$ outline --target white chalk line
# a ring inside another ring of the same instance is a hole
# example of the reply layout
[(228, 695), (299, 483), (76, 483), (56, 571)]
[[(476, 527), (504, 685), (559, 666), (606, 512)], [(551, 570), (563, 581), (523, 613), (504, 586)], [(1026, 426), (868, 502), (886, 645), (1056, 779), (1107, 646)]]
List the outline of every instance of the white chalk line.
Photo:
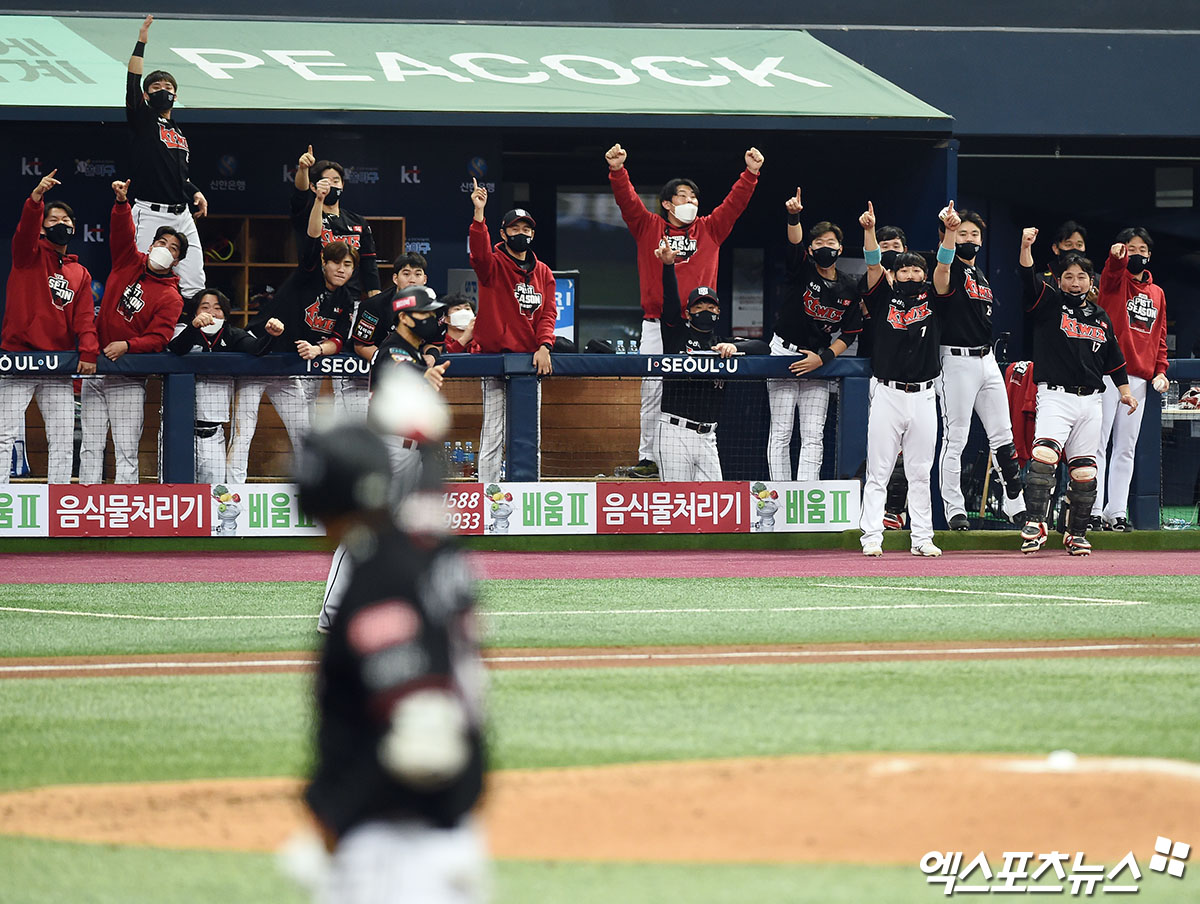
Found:
[(1047, 600), (1070, 601), (1116, 605), (1150, 605), (1148, 601), (1138, 601), (1056, 595), (947, 588), (936, 588), (893, 585), (874, 585), (822, 583), (817, 583), (812, 586), (828, 588), (871, 589), (931, 593), (978, 595)]
[[(484, 664), (511, 664), (676, 661), (698, 661), (752, 659), (795, 659), (841, 657), (878, 657), (971, 655), (976, 656), (1051, 653), (1089, 653), (1110, 651), (1200, 649), (1200, 642), (1148, 642), (1142, 643), (1110, 643), (1028, 646), (935, 648), (804, 650), (787, 651), (759, 650), (665, 653), (615, 653), (531, 655), (518, 656), (483, 655)], [(33, 674), (55, 672), (151, 671), (177, 669), (260, 669), (309, 667), (317, 664), (317, 658), (307, 659), (269, 660), (154, 661), (137, 662), (33, 664), (0, 666), (0, 674)]]
[(278, 614), (256, 615), (213, 615), (167, 616), (143, 615), (51, 609), (0, 606), (0, 611), (30, 614), (69, 616), (110, 619), (140, 620), (161, 622), (180, 621), (216, 621), (239, 620), (316, 619), (316, 614)]

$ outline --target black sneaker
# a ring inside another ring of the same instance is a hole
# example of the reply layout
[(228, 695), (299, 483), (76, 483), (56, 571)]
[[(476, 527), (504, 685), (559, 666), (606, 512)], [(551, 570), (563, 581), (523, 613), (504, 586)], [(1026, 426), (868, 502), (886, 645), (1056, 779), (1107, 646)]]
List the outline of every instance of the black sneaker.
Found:
[(1107, 528), (1102, 517), (1097, 515), (1089, 517), (1088, 525), (1088, 529), (1092, 531), (1103, 531)]
[(1116, 532), (1131, 532), (1134, 530), (1126, 518), (1121, 517), (1114, 520), (1108, 527), (1109, 530)]
[(949, 529), (953, 531), (966, 531), (970, 529), (968, 518), (964, 514), (959, 514), (952, 517), (949, 521)]
[(643, 459), (638, 462), (636, 466), (632, 467), (629, 471), (631, 477), (643, 479), (657, 479), (659, 476), (659, 470), (657, 464), (652, 461)]

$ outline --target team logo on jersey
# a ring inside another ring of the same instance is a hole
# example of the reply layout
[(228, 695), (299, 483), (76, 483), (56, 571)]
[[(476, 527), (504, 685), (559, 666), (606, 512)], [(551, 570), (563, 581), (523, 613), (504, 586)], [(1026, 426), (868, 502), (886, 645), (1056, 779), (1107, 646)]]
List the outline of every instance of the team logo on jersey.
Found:
[(964, 290), (969, 297), (979, 300), (985, 301), (990, 303), (993, 299), (993, 293), (989, 286), (981, 284), (976, 280), (974, 274), (968, 272), (964, 274)]
[[(889, 324), (894, 328), (900, 330), (907, 330), (911, 325), (925, 320), (932, 316), (932, 312), (927, 302), (922, 301), (914, 307), (906, 310), (895, 306), (889, 306), (887, 318)], [(917, 300), (925, 298), (928, 293), (923, 293)]]
[(834, 324), (839, 323), (844, 313), (844, 307), (833, 307), (821, 304), (820, 287), (810, 283), (803, 296), (803, 304), (805, 312), (814, 319)]
[(1137, 331), (1147, 333), (1151, 332), (1158, 315), (1157, 311), (1152, 300), (1147, 294), (1139, 293), (1126, 301), (1130, 328)]
[(158, 123), (160, 132), (160, 139), (168, 148), (175, 149), (181, 149), (185, 151), (185, 160), (190, 160), (188, 141), (185, 136), (170, 125), (170, 121), (160, 118)]
[(677, 256), (677, 263), (686, 261), (697, 251), (697, 240), (685, 234), (665, 234), (663, 239), (671, 250), (675, 252)]
[(70, 287), (68, 280), (60, 272), (48, 276), (48, 284), (51, 294), (51, 299), (56, 308), (63, 310), (73, 300), (75, 293)]
[(521, 313), (525, 315), (527, 319), (532, 320), (535, 313), (542, 305), (542, 295), (532, 285), (525, 283), (518, 283), (515, 287), (514, 294)]
[(335, 232), (327, 223), (323, 225), (321, 236), (322, 248), (335, 241), (342, 241), (357, 250), (360, 246), (362, 238), (361, 231), (361, 227), (350, 227), (359, 232), (353, 233)]
[(117, 310), (127, 322), (132, 322), (134, 316), (143, 310), (145, 306), (142, 284), (139, 280), (126, 288), (117, 304)]
[(378, 324), (378, 318), (369, 312), (363, 311), (360, 316), (355, 328), (354, 337), (357, 340), (365, 343), (369, 343)]
[(1102, 345), (1107, 339), (1106, 331), (1103, 325), (1097, 326), (1081, 323), (1064, 311), (1061, 316), (1060, 327), (1065, 335), (1070, 338), (1090, 341), (1097, 345)]
[[(321, 296), (305, 309), (304, 318), (306, 325), (315, 332), (324, 335), (330, 335), (334, 333), (337, 319), (321, 315), (321, 303), (328, 297), (327, 294)], [(342, 308), (336, 307), (332, 310), (335, 317), (342, 312)]]

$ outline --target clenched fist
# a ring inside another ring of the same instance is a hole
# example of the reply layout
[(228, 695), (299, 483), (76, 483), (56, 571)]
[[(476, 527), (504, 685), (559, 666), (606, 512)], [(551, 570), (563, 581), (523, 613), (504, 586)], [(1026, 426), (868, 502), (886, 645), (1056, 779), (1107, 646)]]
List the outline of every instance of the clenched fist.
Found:
[(746, 167), (751, 173), (758, 174), (764, 162), (764, 156), (756, 147), (752, 147), (745, 152), (745, 161)]
[(614, 144), (605, 154), (605, 158), (611, 171), (618, 171), (623, 167), (627, 158), (627, 153), (620, 144)]

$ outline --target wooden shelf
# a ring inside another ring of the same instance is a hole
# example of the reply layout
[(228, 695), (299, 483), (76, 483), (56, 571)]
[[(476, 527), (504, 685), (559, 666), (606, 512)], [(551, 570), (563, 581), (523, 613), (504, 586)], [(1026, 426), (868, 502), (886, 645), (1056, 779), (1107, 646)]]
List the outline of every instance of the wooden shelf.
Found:
[[(251, 215), (217, 214), (196, 221), (203, 249), (216, 248), (224, 241), (233, 242), (233, 251), (228, 260), (217, 260), (206, 255), (205, 268), (211, 274), (206, 283), (225, 291), (232, 303), (234, 324), (244, 326), (257, 309), (250, 300), (268, 285), (278, 288), (280, 274), (294, 268), (298, 259), (290, 218), (285, 215)], [(385, 290), (390, 281), (393, 260), (404, 251), (406, 236), (405, 217), (367, 217), (375, 242), (381, 286)]]

